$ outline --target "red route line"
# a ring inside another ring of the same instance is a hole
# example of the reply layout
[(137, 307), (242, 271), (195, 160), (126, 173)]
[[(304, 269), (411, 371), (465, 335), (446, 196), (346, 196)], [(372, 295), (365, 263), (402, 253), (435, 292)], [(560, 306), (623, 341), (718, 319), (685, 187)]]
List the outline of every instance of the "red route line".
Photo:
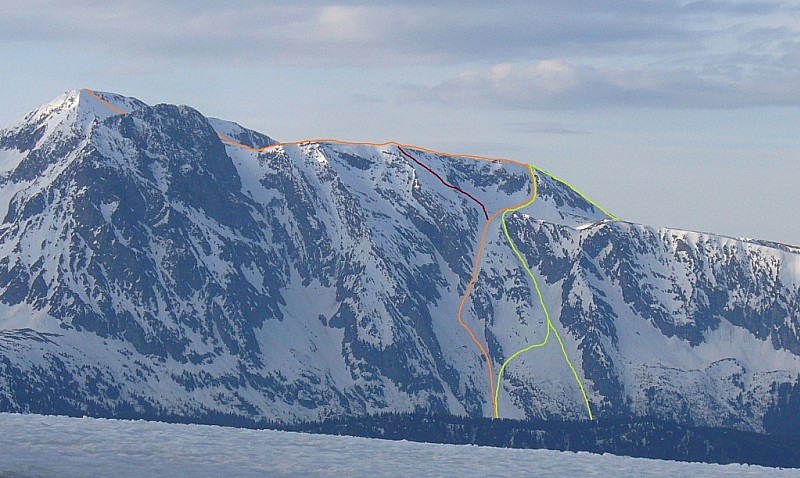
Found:
[(449, 188), (457, 191), (466, 196), (479, 205), (482, 209), (486, 220), (488, 220), (489, 216), (485, 205), (479, 200), (469, 193), (456, 186), (452, 185), (447, 182), (435, 171), (405, 151), (399, 144), (397, 147), (401, 153), (434, 175), (444, 185)]
[[(480, 240), (474, 262), (472, 275), (467, 285), (465, 292), (460, 301), (456, 316), (459, 324), (468, 334), (473, 342), (479, 348), (487, 367), (487, 371), (490, 389), (494, 390), (494, 378), (492, 361), (488, 351), (483, 345), (474, 332), (464, 321), (462, 317), (465, 305), (476, 283), (480, 267), (480, 260), (485, 243), (490, 224), (497, 215), (509, 208), (501, 209), (497, 211), (490, 217), (487, 212), (485, 205), (472, 195), (456, 186), (449, 184), (438, 174), (432, 169), (418, 160), (413, 156), (404, 150), (400, 144), (394, 144), (401, 153), (428, 171), (439, 179), (442, 184), (465, 195), (481, 206), (485, 217), (486, 221)], [(494, 394), (491, 394), (492, 407), (496, 406)]]

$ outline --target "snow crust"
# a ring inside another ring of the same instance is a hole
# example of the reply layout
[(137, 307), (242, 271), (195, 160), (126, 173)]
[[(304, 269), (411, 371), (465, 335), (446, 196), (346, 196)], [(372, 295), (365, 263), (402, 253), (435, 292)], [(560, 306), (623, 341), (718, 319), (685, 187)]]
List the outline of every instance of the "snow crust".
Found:
[(0, 414), (0, 476), (20, 477), (39, 476), (83, 477), (88, 476), (140, 477), (145, 476), (199, 477), (332, 477), (383, 476), (416, 477), (488, 476), (503, 477), (542, 476), (614, 476), (618, 478), (635, 477), (689, 476), (727, 477), (780, 477), (797, 476), (797, 470), (741, 465), (724, 465), (676, 462), (584, 453), (435, 444), (306, 434), (265, 430), (251, 430), (199, 425), (183, 425), (152, 422), (32, 415)]

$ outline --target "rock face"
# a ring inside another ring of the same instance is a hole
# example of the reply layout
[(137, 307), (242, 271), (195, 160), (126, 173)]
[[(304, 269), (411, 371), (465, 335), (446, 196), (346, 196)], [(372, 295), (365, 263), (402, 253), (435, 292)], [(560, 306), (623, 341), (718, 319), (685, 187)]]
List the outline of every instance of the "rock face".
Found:
[[(785, 433), (800, 423), (800, 249), (790, 246), (633, 224), (609, 216), (562, 181), (538, 170), (533, 178), (524, 165), (442, 155), (392, 144), (380, 146), (314, 142), (257, 149), (276, 143), (268, 137), (182, 106), (155, 105), (108, 93), (73, 91), (38, 109), (0, 134), (0, 410), (206, 420), (211, 417), (285, 421), (366, 414), (383, 411), (491, 416), (494, 408), (485, 359), (456, 317), (480, 251), (479, 272), (460, 316), (489, 354), (494, 379), (502, 363), (516, 351), (545, 340), (546, 320), (532, 281), (509, 245), (510, 238), (530, 267), (564, 348), (554, 339), (515, 358), (507, 365), (497, 398), (500, 417), (586, 419), (583, 395), (564, 357), (570, 358), (596, 418), (649, 417), (693, 425)], [(490, 214), (525, 202), (534, 191), (537, 199), (529, 206), (506, 215), (507, 239), (498, 214), (487, 226), (481, 203)]]

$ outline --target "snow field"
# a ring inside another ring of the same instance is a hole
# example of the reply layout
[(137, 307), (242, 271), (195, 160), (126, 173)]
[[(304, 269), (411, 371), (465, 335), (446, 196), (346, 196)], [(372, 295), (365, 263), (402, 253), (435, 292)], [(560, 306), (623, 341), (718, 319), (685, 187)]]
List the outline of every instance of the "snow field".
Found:
[(162, 476), (183, 477), (301, 477), (418, 476), (437, 477), (470, 476), (522, 477), (571, 476), (658, 477), (664, 476), (753, 477), (799, 476), (800, 470), (779, 469), (742, 465), (722, 465), (674, 462), (583, 453), (435, 444), (305, 434), (265, 430), (252, 430), (199, 425), (185, 425), (150, 422), (34, 415), (0, 414), (0, 477), (27, 477), (50, 476), (73, 477), (95, 476), (134, 477)]

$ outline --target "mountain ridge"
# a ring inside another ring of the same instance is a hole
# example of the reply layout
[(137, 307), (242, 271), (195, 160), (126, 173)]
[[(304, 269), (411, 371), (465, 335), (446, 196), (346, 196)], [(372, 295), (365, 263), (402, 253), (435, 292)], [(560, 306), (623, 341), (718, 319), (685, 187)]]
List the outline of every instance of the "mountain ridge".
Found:
[[(0, 409), (11, 411), (71, 410), (77, 413), (131, 413), (197, 416), (212, 413), (287, 421), (394, 411), (490, 416), (493, 399), (485, 383), (488, 369), (455, 318), (472, 267), (477, 267), (475, 292), (465, 300), (466, 320), (495, 364), (542, 338), (543, 322), (532, 287), (496, 222), (485, 224), (482, 210), (403, 156), (400, 146), (451, 183), (475, 195), (493, 212), (522, 201), (530, 192), (525, 163), (451, 156), (397, 143), (279, 142), (231, 122), (207, 118), (190, 107), (145, 104), (117, 94), (94, 92), (99, 98), (131, 113), (118, 115), (86, 91), (76, 91), (39, 109), (0, 133), (0, 204), (7, 209), (0, 230)], [(556, 177), (543, 173), (534, 175), (539, 196), (531, 208), (508, 217), (508, 232), (541, 284), (544, 297), (594, 408), (602, 417), (645, 417), (763, 432), (798, 421), (792, 411), (800, 392), (799, 325), (800, 263), (795, 248), (610, 220), (601, 208)], [(545, 347), (510, 364), (498, 402), (503, 417), (579, 419), (582, 405), (577, 385), (570, 384), (559, 350)], [(484, 255), (473, 265), (483, 229), (487, 231)]]

